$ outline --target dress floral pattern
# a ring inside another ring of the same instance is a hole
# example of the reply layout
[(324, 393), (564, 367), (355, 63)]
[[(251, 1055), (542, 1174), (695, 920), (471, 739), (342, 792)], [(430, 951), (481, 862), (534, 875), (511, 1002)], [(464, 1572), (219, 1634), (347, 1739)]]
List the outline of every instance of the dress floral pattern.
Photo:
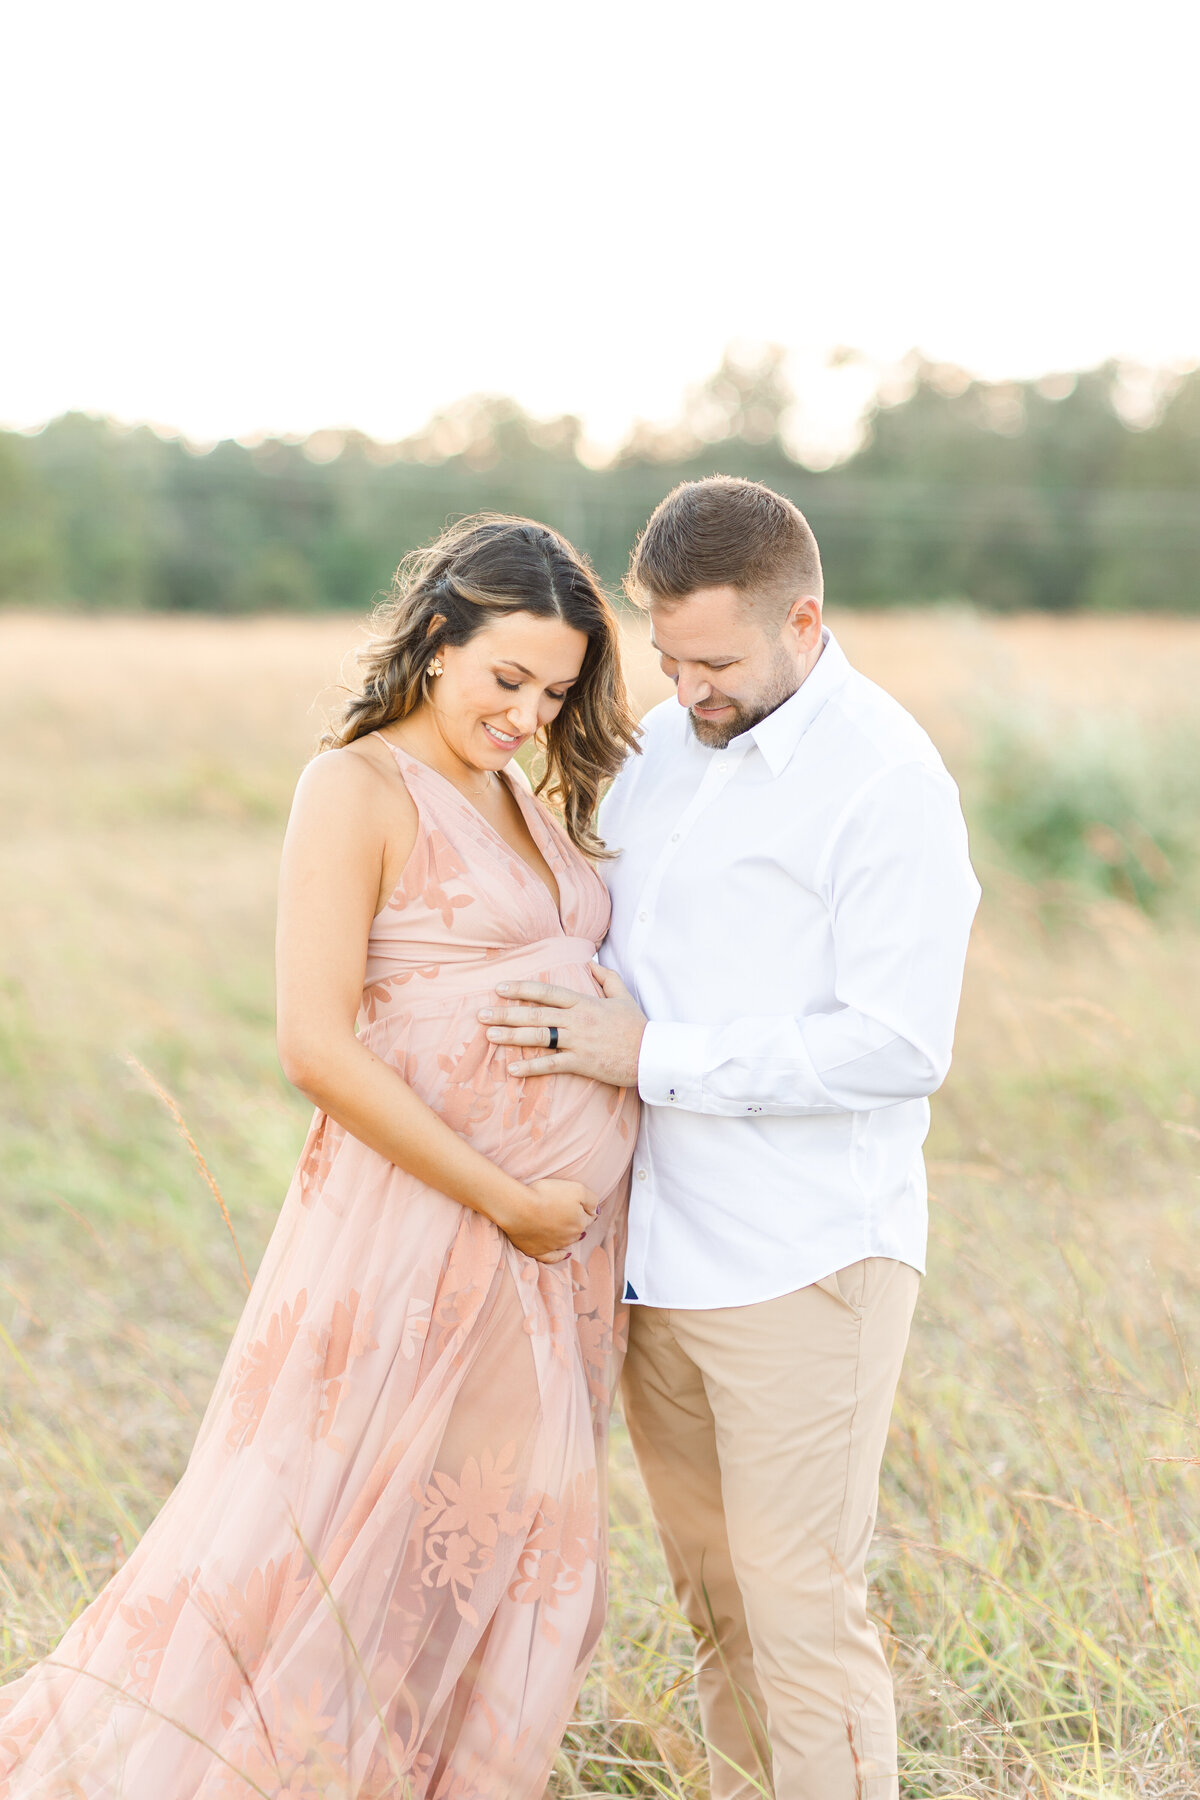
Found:
[(474, 1015), (499, 979), (531, 977), (594, 993), (591, 961), (609, 919), (605, 887), (536, 800), (512, 781), (531, 832), (559, 885), (561, 917), (546, 886), (449, 783), (397, 751), (421, 824), (399, 886), (373, 923), (358, 1034), (461, 1134), (518, 1178), (575, 1177), (605, 1198), (570, 1262), (545, 1266), (521, 1254), (492, 1223), (415, 1180), (318, 1114), (181, 1482), (126, 1563), (45, 1661), (0, 1692), (0, 1800), (326, 1800), (538, 1800), (603, 1622), (606, 1596), (605, 1463), (609, 1408), (623, 1351), (622, 1272), (624, 1216), (637, 1098), (569, 1074), (522, 1084), (506, 1074), (513, 1051), (489, 1044)]

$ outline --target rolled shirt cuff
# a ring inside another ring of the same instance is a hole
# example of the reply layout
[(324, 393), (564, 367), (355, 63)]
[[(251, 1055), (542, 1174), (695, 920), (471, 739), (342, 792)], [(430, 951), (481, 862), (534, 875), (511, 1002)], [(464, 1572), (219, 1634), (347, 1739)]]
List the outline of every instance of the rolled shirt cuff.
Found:
[(703, 1025), (650, 1021), (645, 1028), (640, 1049), (638, 1067), (638, 1090), (643, 1101), (650, 1105), (667, 1105), (691, 1111), (703, 1111), (704, 1059), (708, 1031)]

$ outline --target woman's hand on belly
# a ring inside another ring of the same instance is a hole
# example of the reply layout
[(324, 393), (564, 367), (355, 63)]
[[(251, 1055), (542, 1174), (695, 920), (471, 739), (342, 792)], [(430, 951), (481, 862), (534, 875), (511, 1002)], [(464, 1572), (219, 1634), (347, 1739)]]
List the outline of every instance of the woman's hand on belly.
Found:
[(517, 1204), (502, 1217), (492, 1214), (496, 1222), (519, 1251), (542, 1262), (551, 1263), (565, 1260), (595, 1218), (599, 1205), (598, 1197), (580, 1182), (545, 1177), (531, 1183), (523, 1190), (529, 1200)]

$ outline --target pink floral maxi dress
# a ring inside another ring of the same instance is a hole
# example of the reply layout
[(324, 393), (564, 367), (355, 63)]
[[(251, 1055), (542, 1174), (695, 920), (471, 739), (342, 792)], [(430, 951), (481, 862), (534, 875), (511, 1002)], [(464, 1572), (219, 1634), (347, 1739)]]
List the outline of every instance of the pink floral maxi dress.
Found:
[(594, 993), (590, 962), (608, 923), (605, 887), (536, 800), (512, 783), (530, 829), (560, 887), (561, 920), (546, 886), (447, 781), (405, 755), (398, 757), (421, 819), (416, 844), (399, 886), (372, 926), (359, 1036), (475, 1147), (521, 1179), (570, 1176), (604, 1196), (598, 1216), (568, 1263), (544, 1266), (520, 1253), (491, 1222), (417, 1181), (318, 1114), (182, 1479), (138, 1547), (49, 1658), (0, 1692), (0, 1800), (244, 1800), (264, 1795), (292, 1800), (535, 1800), (541, 1793), (601, 1627), (606, 1599), (605, 1464), (608, 1416), (621, 1354), (621, 1283), (626, 1185), (635, 1132), (636, 1095), (567, 1075), (520, 1082), (505, 1073), (513, 1052), (489, 1044), (474, 1016), (500, 979), (535, 978)]

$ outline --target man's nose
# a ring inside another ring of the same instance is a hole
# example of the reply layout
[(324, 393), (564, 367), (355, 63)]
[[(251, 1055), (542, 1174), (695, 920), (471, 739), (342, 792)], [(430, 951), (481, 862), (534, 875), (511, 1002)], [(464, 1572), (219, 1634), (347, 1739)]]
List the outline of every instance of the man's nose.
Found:
[(677, 684), (677, 697), (681, 705), (687, 707), (697, 704), (701, 704), (710, 697), (713, 691), (711, 683), (697, 671), (689, 671), (686, 666), (680, 665)]

